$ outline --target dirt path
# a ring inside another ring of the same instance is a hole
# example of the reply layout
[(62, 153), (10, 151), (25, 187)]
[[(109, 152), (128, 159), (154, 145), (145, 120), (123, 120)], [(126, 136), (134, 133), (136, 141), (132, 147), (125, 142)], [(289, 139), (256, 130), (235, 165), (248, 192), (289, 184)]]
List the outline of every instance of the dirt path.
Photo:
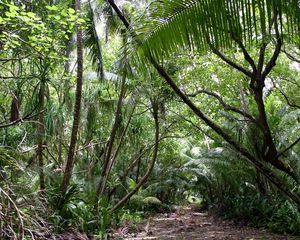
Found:
[[(293, 240), (300, 239), (300, 237), (293, 237), (273, 234), (267, 231), (246, 227), (239, 227), (229, 221), (224, 221), (210, 215), (206, 212), (199, 212), (195, 211), (190, 207), (180, 207), (175, 213), (167, 214), (160, 214), (150, 218), (135, 226), (127, 226), (119, 229), (114, 235), (114, 239), (140, 240), (145, 239), (173, 239), (184, 240), (182, 239), (191, 240), (205, 239), (214, 240), (240, 240), (244, 239), (251, 240), (257, 239), (266, 240), (282, 240), (286, 239)], [(129, 228), (137, 228), (137, 233), (130, 233)]]

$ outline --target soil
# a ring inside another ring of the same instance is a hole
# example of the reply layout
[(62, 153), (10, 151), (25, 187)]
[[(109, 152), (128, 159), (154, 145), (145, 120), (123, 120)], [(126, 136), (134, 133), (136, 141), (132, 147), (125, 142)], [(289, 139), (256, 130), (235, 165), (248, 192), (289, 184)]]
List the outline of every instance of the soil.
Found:
[(231, 221), (221, 219), (204, 211), (198, 211), (189, 206), (184, 207), (177, 207), (175, 213), (162, 214), (158, 214), (143, 221), (138, 224), (129, 224), (129, 223), (115, 231), (113, 235), (113, 239), (137, 240), (148, 239), (161, 239), (196, 240), (200, 239), (219, 240), (252, 240), (256, 239), (267, 240), (295, 240), (300, 239), (300, 237), (274, 234), (266, 230), (252, 228), (245, 226), (238, 226), (242, 224), (237, 224)]

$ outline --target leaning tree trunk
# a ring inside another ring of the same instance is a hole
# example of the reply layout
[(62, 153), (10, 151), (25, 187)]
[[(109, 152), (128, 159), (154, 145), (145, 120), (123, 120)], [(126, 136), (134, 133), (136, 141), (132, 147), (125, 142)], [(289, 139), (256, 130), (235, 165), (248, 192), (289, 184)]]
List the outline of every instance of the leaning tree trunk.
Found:
[(137, 184), (134, 189), (133, 189), (125, 196), (111, 208), (110, 213), (112, 213), (118, 209), (124, 206), (130, 199), (147, 181), (152, 172), (153, 169), (157, 158), (159, 143), (159, 128), (158, 109), (159, 107), (157, 102), (153, 101), (152, 104), (154, 123), (155, 121), (155, 143), (152, 158), (148, 167), (145, 174)]
[[(67, 160), (64, 172), (63, 180), (61, 184), (61, 189), (62, 195), (65, 195), (67, 189), (71, 178), (74, 164), (75, 160), (74, 155), (75, 157), (75, 150), (77, 139), (79, 124), (80, 117), (81, 101), (82, 90), (83, 80), (83, 49), (82, 30), (78, 23), (77, 25), (77, 75), (76, 96), (74, 109), (73, 120), (73, 125), (72, 129), (71, 138), (68, 154)], [(76, 0), (75, 8), (78, 14), (81, 12), (81, 0)]]
[(107, 179), (109, 173), (109, 169), (111, 158), (113, 148), (118, 129), (119, 129), (120, 125), (120, 121), (122, 108), (122, 104), (124, 97), (126, 89), (125, 83), (126, 81), (126, 74), (124, 71), (123, 75), (120, 90), (120, 94), (118, 100), (115, 114), (114, 123), (112, 128), (107, 146), (107, 148), (106, 152), (104, 156), (104, 161), (102, 169), (101, 177), (97, 187), (96, 195), (97, 201), (97, 203), (99, 199), (103, 194), (105, 190)]
[[(190, 99), (176, 84), (161, 65), (159, 65), (155, 59), (149, 58), (150, 62), (159, 74), (172, 89), (181, 100), (208, 126), (212, 129), (228, 143), (248, 161), (273, 184), (300, 208), (300, 194), (294, 191), (288, 186), (284, 182), (271, 168), (251, 154), (245, 147), (241, 145), (231, 136), (201, 111)], [(260, 108), (260, 120), (263, 124), (263, 132), (268, 144), (271, 146), (266, 157), (266, 161), (271, 163), (274, 167), (287, 173), (296, 180), (289, 167), (286, 167), (278, 158), (278, 156), (271, 160), (269, 156), (273, 155), (274, 157), (273, 144), (267, 126), (263, 118), (265, 117), (263, 113), (264, 109)], [(277, 42), (276, 49), (273, 56), (267, 65), (260, 79), (256, 79), (258, 81), (266, 77), (275, 64), (277, 58), (281, 48), (281, 39), (278, 37)], [(215, 54), (230, 65), (242, 72), (247, 76), (251, 78), (255, 75), (248, 70), (243, 68), (230, 60), (213, 48), (208, 39), (208, 43)], [(128, 21), (116, 4), (114, 0), (106, 0), (114, 10), (123, 23), (127, 30), (131, 27)], [(256, 67), (252, 59), (249, 60), (249, 56), (247, 52), (244, 51), (245, 59), (250, 63), (252, 67)], [(256, 93), (256, 101), (259, 108), (261, 105), (261, 96)], [(132, 32), (130, 33), (133, 35), (136, 33)], [(241, 50), (245, 49), (243, 45)]]

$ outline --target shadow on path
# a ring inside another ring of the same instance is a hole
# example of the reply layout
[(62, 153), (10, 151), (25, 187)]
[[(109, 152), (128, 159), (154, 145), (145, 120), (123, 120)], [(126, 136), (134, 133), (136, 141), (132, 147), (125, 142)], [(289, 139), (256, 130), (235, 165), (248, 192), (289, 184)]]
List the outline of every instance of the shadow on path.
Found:
[(129, 234), (128, 230), (131, 226), (124, 227), (120, 229), (114, 234), (115, 238), (113, 239), (139, 240), (161, 239), (196, 240), (200, 239), (217, 240), (250, 240), (254, 239), (269, 240), (295, 240), (300, 239), (300, 237), (293, 237), (282, 235), (271, 234), (269, 231), (247, 227), (239, 227), (232, 222), (223, 220), (210, 215), (206, 212), (199, 212), (195, 211), (189, 206), (187, 207), (180, 207), (176, 209), (175, 213), (156, 215), (145, 220), (137, 226), (138, 232)]

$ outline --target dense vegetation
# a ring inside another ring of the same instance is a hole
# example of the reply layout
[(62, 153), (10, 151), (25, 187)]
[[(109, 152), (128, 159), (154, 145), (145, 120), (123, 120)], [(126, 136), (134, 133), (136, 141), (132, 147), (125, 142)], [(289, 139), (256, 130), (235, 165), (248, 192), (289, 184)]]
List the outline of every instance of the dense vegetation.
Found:
[(0, 239), (42, 239), (71, 228), (101, 237), (106, 235), (110, 225), (116, 225), (125, 220), (138, 220), (150, 211), (170, 211), (173, 204), (196, 203), (201, 207), (211, 209), (223, 216), (255, 226), (267, 228), (281, 233), (300, 234), (300, 79), (300, 51), (299, 46), (300, 10), (298, 1), (262, 0), (173, 0), (159, 1), (49, 0), (42, 1), (0, 0), (0, 235)]

